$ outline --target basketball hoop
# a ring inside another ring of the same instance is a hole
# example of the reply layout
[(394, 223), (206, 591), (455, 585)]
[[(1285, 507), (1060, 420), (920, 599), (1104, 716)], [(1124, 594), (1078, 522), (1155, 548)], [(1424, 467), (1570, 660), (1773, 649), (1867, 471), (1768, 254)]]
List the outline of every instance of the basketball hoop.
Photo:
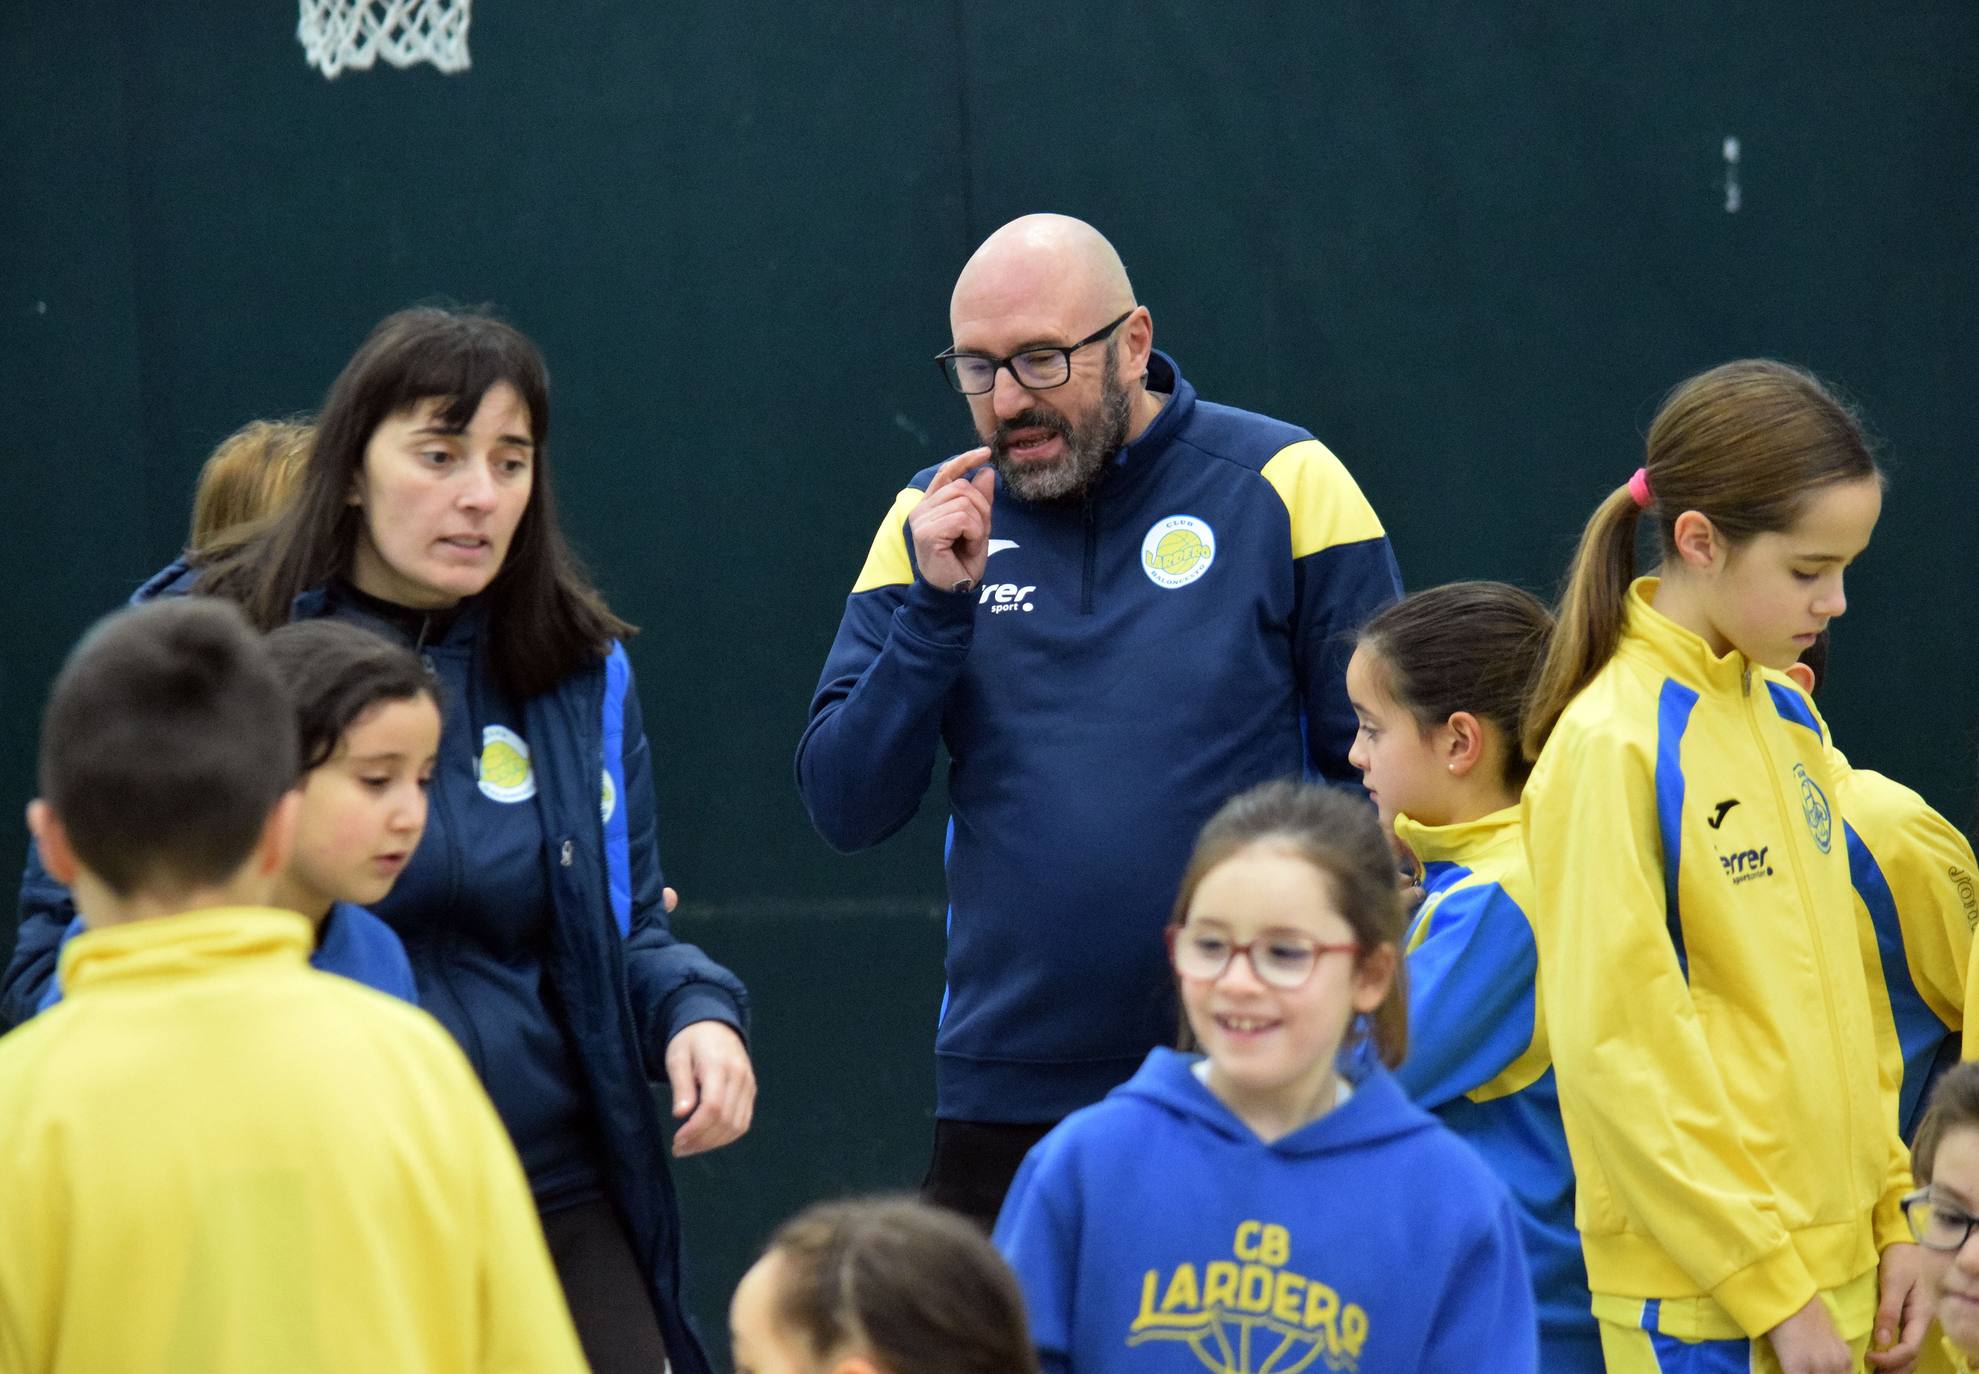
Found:
[(449, 75), (470, 68), (467, 44), (471, 0), (299, 0), (300, 14), (297, 32), (308, 62), (332, 79), (344, 70), (369, 70), (379, 58), (400, 69), (426, 61)]

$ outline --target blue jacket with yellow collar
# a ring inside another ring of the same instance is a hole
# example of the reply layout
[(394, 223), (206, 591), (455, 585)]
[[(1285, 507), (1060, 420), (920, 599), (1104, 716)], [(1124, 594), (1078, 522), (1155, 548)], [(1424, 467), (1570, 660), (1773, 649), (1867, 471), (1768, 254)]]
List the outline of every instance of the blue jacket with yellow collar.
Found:
[(1398, 815), (1395, 831), (1422, 863), (1425, 896), (1406, 937), (1409, 1054), (1393, 1075), (1406, 1093), (1472, 1146), (1506, 1185), (1515, 1202), (1539, 1314), (1543, 1368), (1550, 1374), (1600, 1374), (1603, 1363), (1574, 1213), (1574, 1172), (1562, 1121), (1537, 978), (1537, 950), (1528, 913), (1532, 903), (1518, 808), (1511, 807), (1471, 821), (1429, 826)]
[(1152, 355), (1148, 386), (1170, 398), (1144, 432), (1115, 456), (1082, 501), (1040, 505), (997, 494), (984, 585), (959, 596), (918, 581), (906, 522), (936, 469), (925, 469), (895, 498), (852, 590), (796, 755), (797, 782), (814, 824), (833, 846), (850, 852), (881, 841), (910, 819), (930, 782), (939, 743), (950, 755), (948, 991), (937, 1041), (937, 1115), (953, 1119), (1043, 1123), (1092, 1102), (1133, 1073), (1152, 1046), (1172, 1040), (1177, 1022), (1160, 935), (1197, 830), (1225, 799), (1255, 782), (1301, 773), (1347, 783), (1357, 777), (1345, 759), (1356, 725), (1343, 688), (1351, 630), (1400, 593), (1399, 573), (1380, 523), (1343, 465), (1304, 430), (1262, 416), (1201, 401), (1164, 354)]

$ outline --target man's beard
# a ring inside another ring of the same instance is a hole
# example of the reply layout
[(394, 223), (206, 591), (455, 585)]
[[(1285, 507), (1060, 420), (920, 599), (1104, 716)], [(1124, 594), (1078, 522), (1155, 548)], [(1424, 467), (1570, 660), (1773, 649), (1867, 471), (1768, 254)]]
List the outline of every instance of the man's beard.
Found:
[[(1005, 491), (1022, 501), (1034, 503), (1066, 502), (1084, 494), (1108, 460), (1126, 443), (1131, 411), (1127, 394), (1118, 381), (1114, 346), (1108, 344), (1098, 405), (1083, 423), (1075, 423), (1056, 411), (1035, 407), (999, 423), (992, 435), (984, 436), (991, 449), (991, 462)], [(1046, 429), (1062, 437), (1064, 453), (1048, 463), (1023, 464), (1010, 460), (1008, 449), (1010, 433), (1027, 429)]]

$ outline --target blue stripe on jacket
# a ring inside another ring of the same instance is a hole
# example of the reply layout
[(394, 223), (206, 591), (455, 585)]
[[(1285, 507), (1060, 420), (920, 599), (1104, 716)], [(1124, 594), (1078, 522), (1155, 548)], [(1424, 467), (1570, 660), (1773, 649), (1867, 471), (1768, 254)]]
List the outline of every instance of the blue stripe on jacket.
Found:
[(630, 681), (630, 665), (623, 646), (615, 641), (605, 664), (606, 677), (601, 716), (604, 780), (610, 791), (604, 805), (604, 834), (610, 905), (621, 938), (631, 933), (632, 897), (624, 761), (625, 701)]
[(1944, 1066), (1941, 1061), (1948, 1040), (1954, 1049), (1948, 1062), (1956, 1062), (1957, 1038), (1922, 997), (1909, 971), (1896, 903), (1889, 883), (1871, 852), (1852, 826), (1844, 820), (1844, 833), (1852, 885), (1869, 913), (1876, 938), (1884, 983), (1902, 1053), (1903, 1069), (1898, 1122), (1904, 1140), (1913, 1138), (1930, 1086)]
[(1685, 777), (1682, 769), (1681, 746), (1693, 710), (1699, 699), (1697, 692), (1671, 678), (1665, 682), (1659, 695), (1655, 786), (1659, 831), (1662, 845), (1667, 923), (1680, 969), (1688, 981), (1687, 952), (1682, 928), (1679, 893)]
[(1768, 680), (1766, 684), (1775, 709), (1783, 719), (1808, 729), (1818, 735), (1823, 734), (1805, 698), (1797, 691), (1779, 683)]

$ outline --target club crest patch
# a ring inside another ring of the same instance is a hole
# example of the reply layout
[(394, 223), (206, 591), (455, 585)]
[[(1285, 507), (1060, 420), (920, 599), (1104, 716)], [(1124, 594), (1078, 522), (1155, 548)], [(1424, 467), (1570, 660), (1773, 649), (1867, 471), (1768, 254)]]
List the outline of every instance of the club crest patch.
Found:
[(483, 747), (477, 765), (477, 784), (480, 791), (493, 800), (506, 803), (517, 803), (535, 796), (536, 787), (527, 743), (513, 731), (498, 725), (489, 725), (483, 729)]
[(1801, 764), (1796, 763), (1793, 770), (1799, 783), (1800, 797), (1804, 817), (1820, 851), (1825, 854), (1830, 850), (1832, 838), (1832, 814), (1827, 798), (1822, 790)]
[(1215, 535), (1207, 523), (1190, 515), (1176, 514), (1157, 521), (1144, 536), (1141, 557), (1143, 571), (1156, 585), (1168, 589), (1180, 588), (1196, 581), (1209, 570), (1215, 555)]

